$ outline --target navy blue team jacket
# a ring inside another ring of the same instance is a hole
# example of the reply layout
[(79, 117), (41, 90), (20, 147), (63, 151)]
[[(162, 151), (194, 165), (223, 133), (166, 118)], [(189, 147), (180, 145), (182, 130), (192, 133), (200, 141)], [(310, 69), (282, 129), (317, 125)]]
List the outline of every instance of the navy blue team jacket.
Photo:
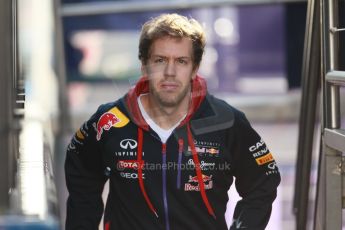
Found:
[(275, 160), (262, 139), (251, 126), (243, 113), (207, 93), (205, 80), (198, 76), (192, 81), (191, 105), (186, 117), (174, 131), (166, 143), (162, 143), (158, 135), (147, 125), (140, 112), (137, 102), (138, 95), (148, 92), (148, 81), (144, 76), (124, 97), (115, 102), (101, 105), (93, 116), (83, 124), (73, 137), (68, 147), (65, 165), (66, 180), (68, 191), (66, 229), (97, 230), (104, 208), (101, 196), (105, 182), (109, 180), (109, 193), (104, 213), (104, 230), (228, 230), (224, 216), (228, 199), (228, 191), (234, 180), (237, 191), (242, 198), (237, 204), (230, 229), (264, 229), (268, 222), (271, 213), (272, 203), (276, 197), (277, 187), (280, 182), (280, 175)]

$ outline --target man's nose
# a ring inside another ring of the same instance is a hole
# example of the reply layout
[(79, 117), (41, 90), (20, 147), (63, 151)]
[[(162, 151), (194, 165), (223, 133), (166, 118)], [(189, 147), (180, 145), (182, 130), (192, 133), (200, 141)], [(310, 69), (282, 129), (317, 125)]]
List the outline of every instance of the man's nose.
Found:
[(175, 76), (176, 72), (176, 66), (174, 62), (175, 61), (169, 61), (166, 66), (164, 72), (165, 76)]

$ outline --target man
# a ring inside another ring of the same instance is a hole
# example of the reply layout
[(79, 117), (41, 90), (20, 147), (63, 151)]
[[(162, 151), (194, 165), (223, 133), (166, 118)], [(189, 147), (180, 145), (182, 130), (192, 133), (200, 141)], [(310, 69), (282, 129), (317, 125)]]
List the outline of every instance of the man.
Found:
[(148, 21), (142, 28), (139, 47), (139, 58), (142, 64), (141, 69), (143, 75), (135, 86), (122, 98), (115, 102), (101, 105), (95, 114), (77, 131), (68, 148), (65, 166), (67, 186), (69, 191), (67, 212), (66, 229), (97, 229), (103, 212), (102, 193), (105, 182), (109, 179), (109, 193), (104, 213), (104, 229), (109, 230), (153, 230), (157, 229), (174, 230), (222, 230), (227, 228), (224, 216), (228, 199), (227, 193), (235, 177), (236, 190), (242, 198), (236, 205), (231, 229), (264, 229), (268, 222), (280, 177), (275, 161), (261, 138), (252, 128), (243, 113), (207, 93), (205, 80), (197, 74), (205, 46), (205, 35), (201, 26), (197, 21), (175, 14), (165, 14)]

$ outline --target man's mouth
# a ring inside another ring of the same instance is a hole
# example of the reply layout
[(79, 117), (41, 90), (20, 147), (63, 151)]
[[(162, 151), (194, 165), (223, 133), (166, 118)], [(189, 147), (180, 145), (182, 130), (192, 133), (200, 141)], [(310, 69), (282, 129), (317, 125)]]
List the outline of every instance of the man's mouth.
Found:
[(179, 86), (179, 84), (172, 82), (163, 82), (162, 84), (161, 82), (161, 87), (163, 90), (172, 91), (176, 90)]

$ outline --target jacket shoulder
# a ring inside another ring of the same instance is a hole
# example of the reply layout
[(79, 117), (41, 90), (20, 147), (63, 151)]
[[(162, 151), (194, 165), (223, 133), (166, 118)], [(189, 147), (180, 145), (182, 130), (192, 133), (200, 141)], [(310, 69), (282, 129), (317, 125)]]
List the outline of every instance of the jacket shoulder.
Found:
[(118, 101), (106, 103), (99, 106), (97, 110), (87, 122), (87, 123), (90, 127), (92, 126), (95, 130), (97, 135), (95, 139), (100, 140), (102, 135), (103, 131), (108, 130), (112, 127), (116, 127), (118, 128), (123, 127), (128, 124), (130, 120), (129, 119), (125, 111), (125, 109), (121, 102), (121, 100), (118, 100)]
[(243, 115), (244, 113), (231, 105), (224, 100), (216, 97), (212, 95), (208, 95), (206, 98), (209, 102), (212, 105), (225, 112), (234, 114), (235, 115)]
[(109, 110), (114, 107), (118, 107), (120, 104), (120, 100), (116, 100), (118, 101), (109, 102), (102, 104), (98, 107), (96, 114), (101, 114), (108, 111)]
[(237, 117), (244, 117), (243, 113), (229, 104), (223, 100), (208, 94), (205, 99), (201, 107), (199, 118), (191, 121), (192, 126), (193, 130), (196, 134), (200, 134), (217, 131), (231, 128), (234, 124)]
[(107, 113), (109, 112), (113, 112), (116, 110), (120, 111), (122, 113), (127, 114), (127, 112), (123, 103), (121, 99), (119, 99), (119, 100), (111, 102), (109, 102), (102, 104), (98, 107), (96, 111), (92, 116), (90, 120), (94, 120), (94, 119), (98, 120), (102, 115)]

